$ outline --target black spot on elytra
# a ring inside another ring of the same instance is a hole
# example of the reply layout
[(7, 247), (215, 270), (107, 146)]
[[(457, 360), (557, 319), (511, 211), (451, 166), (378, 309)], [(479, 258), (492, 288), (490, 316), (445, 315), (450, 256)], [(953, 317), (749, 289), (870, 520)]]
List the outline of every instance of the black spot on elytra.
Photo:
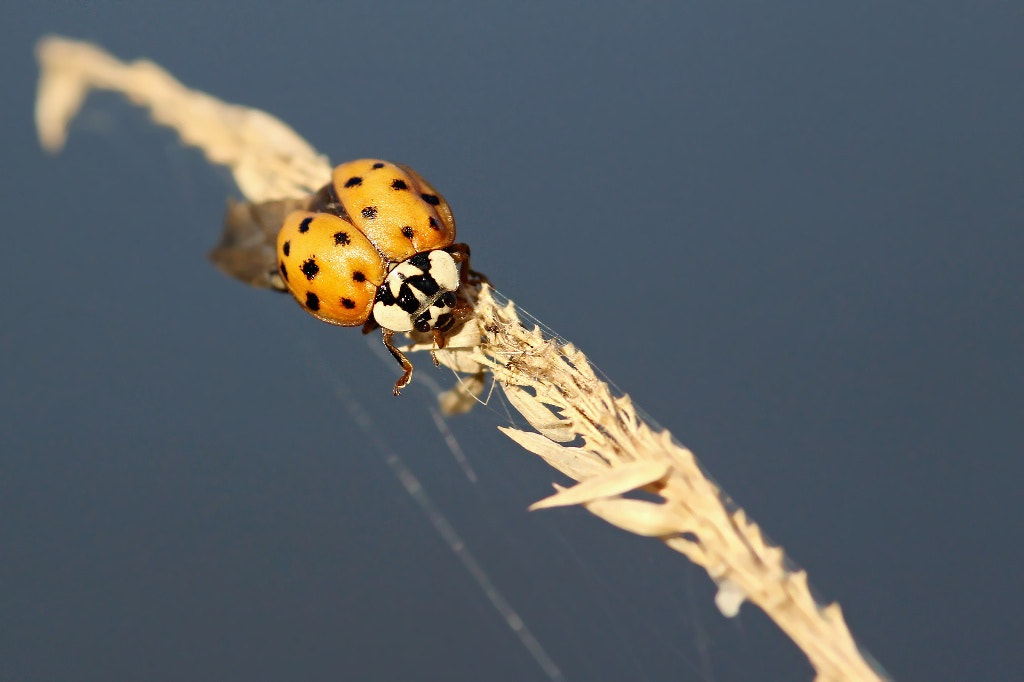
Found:
[(377, 215), (377, 208), (373, 206), (369, 206), (362, 209), (361, 214), (364, 218), (368, 220), (372, 220), (376, 219)]
[(347, 245), (351, 242), (349, 235), (345, 232), (336, 232), (333, 236), (335, 244), (341, 246)]
[(303, 219), (300, 224), (298, 229), (300, 233), (304, 233), (308, 232), (311, 223), (313, 219), (312, 217), (308, 217)]
[(407, 190), (408, 188), (407, 184), (403, 180), (399, 179), (395, 179), (391, 185), (392, 189), (397, 190)]
[(440, 201), (439, 197), (437, 195), (425, 193), (421, 193), (421, 198), (427, 203), (433, 206), (439, 205)]
[(354, 177), (349, 178), (343, 186), (347, 188), (359, 186), (362, 184), (362, 178), (357, 176), (352, 176)]
[(319, 310), (320, 304), (318, 296), (312, 292), (308, 292), (306, 296), (306, 305), (310, 310), (317, 311)]
[(385, 164), (380, 162), (377, 162), (372, 165), (373, 170), (374, 169), (378, 169), (383, 168)]
[(366, 281), (366, 277), (364, 273), (357, 271), (352, 274), (353, 280), (357, 282), (362, 282)]
[(345, 308), (350, 310), (355, 308), (356, 303), (352, 299), (346, 298), (341, 298), (341, 305)]
[(404, 226), (401, 230), (402, 235), (407, 238), (411, 239), (414, 235), (414, 229), (410, 226)]
[(431, 217), (429, 219), (429, 225), (432, 229), (440, 231), (440, 228), (435, 218)]
[(290, 254), (290, 241), (286, 241), (283, 245), (282, 247), (282, 251), (285, 256), (289, 256)]
[(288, 280), (288, 274), (284, 263), (281, 263), (279, 267), (281, 274), (283, 278), (287, 283)]
[(301, 270), (308, 280), (313, 280), (319, 272), (320, 268), (315, 261), (315, 258), (310, 258), (303, 263)]

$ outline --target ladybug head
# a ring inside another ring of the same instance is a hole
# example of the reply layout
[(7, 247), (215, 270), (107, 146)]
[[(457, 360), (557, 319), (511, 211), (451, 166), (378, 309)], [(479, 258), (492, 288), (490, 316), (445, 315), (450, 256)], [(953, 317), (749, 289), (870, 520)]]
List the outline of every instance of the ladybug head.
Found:
[(417, 254), (395, 266), (377, 290), (372, 312), (375, 321), (385, 329), (399, 332), (440, 330), (447, 331), (454, 323), (452, 311), (456, 303), (455, 293), (459, 284), (458, 270), (454, 258), (442, 249)]

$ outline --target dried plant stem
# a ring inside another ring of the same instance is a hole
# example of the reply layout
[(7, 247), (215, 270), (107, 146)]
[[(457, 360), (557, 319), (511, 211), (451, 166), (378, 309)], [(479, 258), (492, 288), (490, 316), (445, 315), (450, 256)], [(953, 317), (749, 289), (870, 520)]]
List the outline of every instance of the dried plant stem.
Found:
[[(578, 483), (534, 504), (532, 509), (579, 504), (608, 522), (633, 533), (656, 538), (705, 568), (720, 589), (715, 603), (726, 616), (736, 615), (743, 601), (755, 603), (806, 653), (820, 680), (885, 680), (885, 674), (857, 648), (837, 603), (822, 607), (812, 596), (805, 571), (790, 568), (781, 548), (767, 544), (759, 528), (702, 472), (692, 453), (678, 444), (667, 431), (656, 432), (637, 415), (628, 396), (616, 396), (594, 372), (586, 357), (572, 345), (523, 326), (512, 302), (500, 303), (488, 287), (471, 294), (476, 314), (436, 357), (465, 378), (443, 401), (449, 413), (469, 409), (490, 373), (535, 431), (501, 428), (514, 441)], [(40, 41), (37, 52), (42, 67), (36, 112), (39, 135), (45, 148), (57, 151), (64, 143), (67, 126), (91, 88), (116, 90), (151, 111), (153, 119), (176, 130), (186, 143), (199, 147), (212, 162), (230, 167), (243, 194), (252, 202), (309, 195), (330, 178), (330, 165), (290, 128), (264, 112), (222, 102), (206, 94), (187, 89), (159, 67), (145, 60), (126, 64), (90, 44), (52, 37)], [(430, 342), (412, 344), (409, 350), (431, 350)]]
[(314, 192), (330, 177), (330, 163), (288, 126), (261, 110), (225, 103), (207, 94), (186, 88), (162, 68), (145, 59), (125, 64), (92, 44), (55, 37), (46, 37), (37, 44), (37, 55), (41, 68), (35, 113), (38, 134), (43, 147), (52, 152), (59, 151), (65, 142), (68, 122), (76, 115), (90, 89), (105, 89), (119, 92), (138, 105), (146, 107), (155, 121), (174, 129), (185, 143), (198, 147), (212, 163), (229, 167), (242, 193), (252, 202), (295, 197)]
[[(747, 518), (701, 470), (692, 452), (676, 443), (668, 431), (654, 432), (636, 413), (628, 396), (617, 396), (595, 374), (587, 358), (571, 344), (544, 335), (538, 328), (528, 329), (521, 323), (513, 303), (499, 304), (486, 287), (475, 300), (478, 325), (465, 340), (481, 335), (483, 342), (436, 353), (442, 361), (464, 372), (474, 363), (493, 374), (510, 401), (536, 431), (501, 428), (509, 437), (579, 483), (534, 504), (533, 509), (578, 504), (610, 523), (632, 533), (657, 538), (705, 569), (720, 588), (716, 602), (725, 615), (735, 615), (744, 599), (760, 606), (807, 655), (821, 680), (877, 680), (885, 677), (856, 646), (837, 603), (822, 607), (812, 596), (805, 571), (791, 569), (781, 548), (767, 544), (758, 526)], [(662, 498), (657, 503), (629, 495), (639, 490)]]

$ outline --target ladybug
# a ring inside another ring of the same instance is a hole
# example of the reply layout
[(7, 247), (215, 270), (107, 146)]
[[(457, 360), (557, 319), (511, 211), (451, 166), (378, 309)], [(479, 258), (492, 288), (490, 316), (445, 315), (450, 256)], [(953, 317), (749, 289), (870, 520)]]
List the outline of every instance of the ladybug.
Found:
[(385, 345), (404, 370), (394, 387), (395, 396), (411, 381), (413, 365), (391, 340), (396, 332), (432, 333), (437, 346), (443, 349), (447, 333), (466, 317), (469, 307), (459, 287), (484, 283), (487, 278), (469, 269), (469, 246), (455, 242), (455, 222), (447, 201), (409, 167), (374, 159), (362, 159), (342, 164), (333, 170), (331, 182), (309, 198), (256, 204), (230, 203), (223, 239), (210, 256), (221, 269), (248, 283), (289, 292), (305, 310), (322, 321), (341, 326), (362, 326), (364, 334), (380, 328)]

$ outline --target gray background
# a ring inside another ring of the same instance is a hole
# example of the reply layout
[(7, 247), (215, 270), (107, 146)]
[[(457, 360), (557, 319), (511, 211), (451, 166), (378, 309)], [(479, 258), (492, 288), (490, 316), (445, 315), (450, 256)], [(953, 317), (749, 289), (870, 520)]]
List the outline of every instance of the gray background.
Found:
[[(1021, 666), (1021, 505), (1024, 204), (1024, 11), (1019, 3), (860, 3), (822, 9), (814, 3), (516, 5), (514, 9), (455, 2), (428, 9), (388, 3), (367, 8), (314, 4), (158, 8), (42, 4), (6, 10), (1, 30), (4, 241), (0, 317), (0, 680), (543, 680), (541, 673), (401, 487), (336, 392), (352, 391), (393, 450), (409, 465), (569, 680), (810, 679), (803, 657), (753, 608), (728, 621), (714, 611), (710, 581), (672, 553), (571, 510), (526, 514), (554, 476), (494, 430), (508, 421), (500, 401), (450, 424), (481, 478), (467, 482), (426, 412), (433, 398), (422, 379), (399, 401), (389, 395), (394, 372), (356, 332), (322, 326), (287, 300), (233, 284), (204, 262), (217, 234), (230, 179), (113, 95), (92, 97), (59, 158), (39, 151), (32, 127), (35, 38), (49, 31), (95, 40), (123, 58), (150, 57), (188, 84), (278, 115), (336, 161), (372, 155), (412, 164), (449, 198), (478, 267), (526, 309), (581, 346), (619, 385), (696, 452), (708, 470), (809, 573), (823, 596), (839, 600), (858, 639), (899, 679), (1019, 679)], [(420, 377), (451, 381), (419, 359)]]

